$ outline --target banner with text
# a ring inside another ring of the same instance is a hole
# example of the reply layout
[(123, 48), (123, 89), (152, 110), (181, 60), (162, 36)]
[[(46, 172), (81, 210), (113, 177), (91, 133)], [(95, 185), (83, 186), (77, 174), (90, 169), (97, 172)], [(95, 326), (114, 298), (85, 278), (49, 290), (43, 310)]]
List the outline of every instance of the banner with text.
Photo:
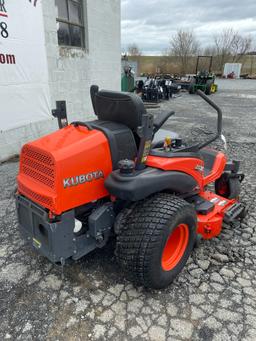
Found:
[(0, 0), (0, 130), (3, 131), (30, 124), (30, 123), (50, 118), (50, 103), (47, 62), (45, 45), (44, 28), (41, 0)]

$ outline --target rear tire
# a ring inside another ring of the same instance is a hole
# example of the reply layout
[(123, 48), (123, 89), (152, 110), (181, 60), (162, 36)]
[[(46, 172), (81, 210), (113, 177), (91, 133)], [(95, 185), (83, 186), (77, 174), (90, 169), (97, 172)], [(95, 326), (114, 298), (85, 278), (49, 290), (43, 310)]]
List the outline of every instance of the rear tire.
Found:
[(196, 233), (197, 219), (194, 207), (182, 199), (166, 193), (159, 193), (135, 204), (118, 219), (118, 231), (116, 251), (117, 259), (123, 269), (131, 280), (138, 285), (150, 288), (158, 289), (167, 287), (173, 281), (183, 268), (189, 257), (196, 241)]
[(194, 84), (192, 85), (190, 85), (189, 88), (189, 94), (195, 94)]
[(189, 85), (188, 92), (189, 90), (189, 94), (195, 94), (195, 86), (196, 82), (195, 78), (193, 78), (190, 83)]
[(211, 81), (207, 81), (206, 85), (205, 94), (207, 95), (211, 95), (211, 89), (213, 82)]
[(188, 91), (189, 89), (189, 94), (195, 94), (195, 82), (194, 81), (190, 83), (189, 87)]

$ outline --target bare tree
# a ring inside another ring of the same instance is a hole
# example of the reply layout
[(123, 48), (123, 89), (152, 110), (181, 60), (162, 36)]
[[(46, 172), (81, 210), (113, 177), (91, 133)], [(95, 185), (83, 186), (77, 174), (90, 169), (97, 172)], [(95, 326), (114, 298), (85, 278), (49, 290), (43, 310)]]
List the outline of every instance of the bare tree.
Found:
[(233, 58), (233, 62), (238, 62), (250, 51), (252, 44), (252, 39), (250, 36), (246, 36), (244, 37), (236, 33), (234, 36), (231, 53)]
[(229, 61), (237, 62), (241, 60), (246, 53), (250, 50), (252, 44), (252, 40), (250, 36), (243, 36), (231, 28), (223, 30), (221, 34), (214, 36), (214, 42), (215, 46), (218, 65), (219, 70), (222, 70), (224, 64)]
[(186, 74), (188, 70), (189, 62), (191, 56), (195, 56), (198, 53), (199, 49), (199, 44), (193, 32), (193, 31), (184, 30), (180, 29), (176, 33), (171, 39), (170, 44), (171, 47), (170, 52), (172, 55), (178, 57), (179, 59), (178, 61), (180, 65), (180, 70), (182, 74)]
[(142, 53), (137, 44), (135, 43), (133, 43), (129, 45), (128, 48), (128, 55), (133, 56), (141, 56), (142, 54)]
[(218, 69), (222, 71), (223, 66), (230, 58), (231, 54), (232, 44), (234, 33), (233, 29), (228, 28), (222, 31), (223, 32), (219, 35), (215, 35), (214, 37), (214, 41), (216, 49), (217, 61)]

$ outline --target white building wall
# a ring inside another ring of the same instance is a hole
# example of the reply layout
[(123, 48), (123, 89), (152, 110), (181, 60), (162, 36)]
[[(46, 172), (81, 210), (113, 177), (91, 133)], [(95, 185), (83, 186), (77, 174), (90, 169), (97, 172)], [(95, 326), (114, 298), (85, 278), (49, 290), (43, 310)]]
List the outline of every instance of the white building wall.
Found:
[(86, 44), (86, 51), (81, 49), (59, 48), (57, 41), (56, 24), (55, 6), (53, 0), (44, 0), (43, 8), (46, 25), (46, 37), (47, 55), (49, 67), (49, 80), (52, 105), (54, 108), (56, 100), (67, 100), (67, 109), (70, 120), (77, 119), (87, 119), (92, 112), (92, 109), (89, 96), (89, 89), (92, 84), (97, 84), (100, 88), (104, 88), (116, 90), (120, 90), (120, 0), (84, 0), (84, 15), (86, 30), (85, 28)]
[[(120, 71), (121, 67), (120, 54), (121, 56), (120, 37), (120, 0), (83, 0), (84, 6), (86, 46), (85, 50), (77, 48), (64, 48), (58, 46), (56, 23), (55, 0), (42, 0), (45, 29), (45, 40), (47, 55), (49, 78), (49, 83), (52, 108), (55, 108), (55, 101), (64, 99), (67, 103), (67, 109), (69, 122), (76, 120), (85, 120), (93, 118), (93, 113), (90, 98), (89, 89), (92, 84), (97, 84), (101, 88), (113, 90), (120, 90), (121, 78)], [(21, 147), (25, 142), (35, 139), (52, 131), (57, 129), (57, 122), (54, 118), (25, 126), (0, 133), (0, 162), (13, 155), (19, 153)]]

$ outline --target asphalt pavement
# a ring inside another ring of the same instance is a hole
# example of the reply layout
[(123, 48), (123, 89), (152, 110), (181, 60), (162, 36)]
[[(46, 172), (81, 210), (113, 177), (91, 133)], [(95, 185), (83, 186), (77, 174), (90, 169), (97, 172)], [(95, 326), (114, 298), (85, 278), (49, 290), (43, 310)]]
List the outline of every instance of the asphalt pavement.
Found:
[[(18, 162), (3, 163), (0, 167), (0, 340), (115, 340), (119, 341), (132, 340), (172, 341), (176, 340), (229, 341), (256, 341), (256, 213), (255, 209), (256, 169), (256, 81), (219, 81), (219, 92), (211, 97), (223, 108), (223, 131), (227, 141), (229, 158), (242, 160), (242, 170), (246, 176), (242, 187), (241, 200), (249, 206), (249, 214), (242, 223), (232, 227), (225, 225), (220, 236), (209, 241), (202, 241), (194, 251), (183, 271), (167, 289), (159, 291), (146, 290), (140, 287), (136, 288), (125, 278), (116, 261), (112, 244), (103, 249), (95, 251), (78, 261), (67, 265), (62, 272), (61, 268), (52, 264), (27, 246), (21, 238), (18, 230), (13, 193), (15, 188), (15, 179), (18, 169)], [(171, 109), (176, 111), (176, 115), (168, 120), (165, 128), (178, 132), (188, 141), (206, 138), (216, 128), (216, 113), (197, 96), (183, 93), (182, 96), (161, 104), (161, 110)], [(223, 150), (223, 142), (217, 142), (213, 147)]]

